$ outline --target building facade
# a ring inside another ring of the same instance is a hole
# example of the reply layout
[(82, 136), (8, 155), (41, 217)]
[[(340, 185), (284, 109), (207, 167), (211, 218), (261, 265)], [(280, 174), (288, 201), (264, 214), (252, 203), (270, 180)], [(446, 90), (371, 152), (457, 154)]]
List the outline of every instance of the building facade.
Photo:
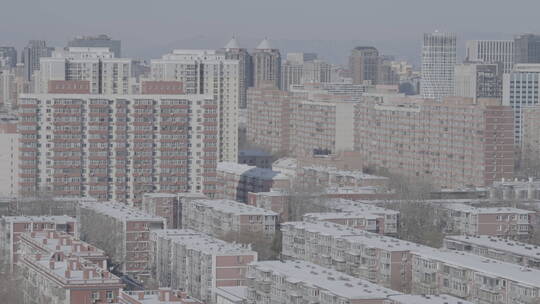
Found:
[(181, 291), (177, 290), (173, 290), (170, 288), (163, 287), (156, 290), (152, 290), (130, 291), (122, 290), (120, 293), (119, 304), (169, 304), (173, 303), (182, 304), (205, 304), (197, 299), (188, 296), (186, 292)]
[(503, 104), (507, 106), (511, 106), (514, 112), (514, 140), (517, 147), (521, 146), (523, 133), (523, 111), (528, 107), (538, 105), (540, 102), (539, 88), (540, 80), (540, 64), (516, 64), (510, 73), (504, 75), (503, 86)]
[(248, 264), (257, 260), (257, 254), (248, 247), (239, 244), (229, 243), (192, 230), (158, 230), (151, 233), (151, 245), (153, 253), (153, 268), (155, 272), (155, 277), (160, 286), (169, 286), (174, 289), (184, 290), (189, 295), (208, 303), (215, 303), (215, 288), (221, 287), (246, 286), (246, 273)]
[(24, 76), (26, 81), (32, 81), (32, 77), (35, 71), (40, 69), (40, 57), (51, 57), (53, 50), (53, 48), (47, 46), (46, 41), (38, 40), (31, 40), (28, 44), (23, 50), (22, 57), (22, 61), (24, 64)]
[(164, 193), (146, 193), (143, 195), (142, 210), (148, 214), (166, 219), (167, 224), (166, 229), (178, 229), (182, 228), (182, 205), (187, 201), (207, 198), (206, 196), (200, 193), (180, 193), (176, 194)]
[(265, 38), (255, 49), (252, 54), (253, 58), (253, 86), (256, 88), (260, 88), (266, 83), (272, 83), (275, 88), (280, 88), (281, 82), (281, 55), (278, 49), (274, 48), (270, 43), (268, 39)]
[(475, 103), (479, 98), (502, 98), (502, 83), (503, 75), (499, 64), (471, 63), (466, 63), (455, 66), (455, 75), (454, 96), (473, 98)]
[(222, 50), (225, 54), (226, 59), (234, 60), (238, 60), (239, 66), (239, 108), (244, 109), (247, 107), (247, 98), (246, 94), (248, 88), (254, 86), (252, 85), (253, 77), (253, 67), (252, 56), (248, 53), (247, 49), (240, 47), (239, 43), (234, 36), (225, 46)]
[(465, 61), (470, 62), (478, 62), (501, 65), (502, 71), (504, 73), (508, 73), (512, 70), (514, 63), (514, 40), (471, 40), (466, 42), (466, 48)]
[(6, 196), (17, 196), (19, 192), (19, 134), (17, 131), (17, 123), (12, 121), (0, 121), (0, 142), (4, 143), (0, 146), (0, 194)]
[(211, 50), (174, 50), (173, 52), (165, 55), (160, 59), (151, 60), (151, 78), (154, 80), (177, 81), (183, 82), (184, 92), (188, 94), (197, 94), (210, 95), (217, 105), (218, 147), (220, 161), (236, 161), (238, 152), (238, 123), (240, 92), (240, 83), (239, 60), (227, 59), (227, 55)]
[(156, 191), (172, 193), (185, 192), (203, 192), (211, 196), (215, 191), (215, 171), (218, 155), (218, 105), (209, 95), (95, 95), (41, 94), (21, 96), (19, 132), (20, 136), (20, 187), (22, 195), (35, 195), (38, 191), (47, 190), (57, 196), (90, 196), (102, 201), (112, 200), (140, 205), (143, 193)]
[(352, 79), (353, 84), (372, 84), (374, 85), (378, 83), (381, 66), (381, 59), (378, 51), (375, 47), (367, 46), (364, 47), (360, 46), (353, 49), (349, 58), (349, 67)]
[(522, 34), (514, 37), (514, 64), (523, 63), (540, 63), (540, 35), (532, 34)]
[(242, 203), (230, 200), (193, 200), (183, 204), (182, 217), (183, 228), (196, 230), (216, 237), (240, 236), (245, 235), (249, 236), (255, 234), (260, 237), (273, 237), (278, 223), (278, 214), (274, 212)]
[(422, 76), (420, 94), (425, 98), (433, 99), (437, 101), (441, 101), (443, 97), (450, 96), (453, 94), (454, 78), (454, 67), (456, 63), (456, 35), (452, 33), (433, 32), (424, 34), (422, 49), (422, 67), (421, 72)]
[(91, 36), (82, 36), (76, 37), (68, 42), (68, 47), (82, 47), (86, 48), (103, 47), (107, 48), (113, 53), (115, 58), (121, 58), (121, 40), (114, 40), (110, 37), (106, 35), (102, 34), (103, 35)]
[(165, 228), (165, 219), (158, 217), (149, 215), (137, 209), (129, 207), (124, 204), (113, 202), (104, 202), (100, 203), (96, 202), (82, 202), (79, 207), (77, 218), (80, 229), (80, 236), (82, 240), (103, 249), (111, 259), (112, 263), (121, 273), (139, 278), (149, 277), (151, 270), (151, 252), (149, 244), (151, 231)]
[(513, 112), (510, 107), (500, 105), (500, 101), (490, 99), (475, 103), (466, 98), (447, 98), (442, 102), (411, 98), (393, 100), (389, 98), (380, 99), (374, 98), (355, 105), (355, 150), (362, 154), (366, 166), (376, 166), (407, 177), (427, 180), (434, 186), (445, 188), (456, 188), (465, 185), (486, 186), (502, 178), (511, 178), (513, 174), (513, 140), (512, 136)]

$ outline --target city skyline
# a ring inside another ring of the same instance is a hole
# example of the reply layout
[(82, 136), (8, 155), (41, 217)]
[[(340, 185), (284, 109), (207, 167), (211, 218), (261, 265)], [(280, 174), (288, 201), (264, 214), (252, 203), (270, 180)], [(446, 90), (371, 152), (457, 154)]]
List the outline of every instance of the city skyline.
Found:
[[(441, 3), (436, 4), (421, 0), (394, 3), (390, 1), (371, 1), (367, 3), (348, 1), (342, 5), (334, 5), (320, 1), (277, 2), (257, 4), (241, 1), (236, 5), (216, 3), (211, 6), (215, 9), (206, 11), (207, 18), (197, 18), (190, 11), (202, 11), (209, 6), (204, 3), (191, 1), (179, 3), (168, 1), (160, 6), (149, 7), (140, 1), (107, 3), (107, 10), (101, 10), (103, 1), (93, 1), (91, 5), (83, 3), (77, 6), (62, 0), (47, 4), (5, 0), (13, 11), (25, 11), (28, 15), (24, 22), (6, 10), (0, 13), (0, 35), (7, 44), (22, 48), (29, 39), (44, 39), (56, 46), (63, 46), (76, 36), (87, 35), (108, 34), (115, 39), (121, 40), (127, 57), (150, 59), (174, 48), (218, 48), (224, 46), (233, 34), (237, 36), (242, 47), (253, 50), (264, 37), (268, 37), (282, 52), (305, 51), (312, 50), (319, 53), (321, 58), (336, 63), (345, 63), (350, 49), (357, 45), (374, 45), (384, 54), (399, 55), (415, 64), (419, 63), (418, 51), (421, 47), (422, 33), (437, 30), (456, 33), (458, 38), (458, 54), (463, 57), (465, 40), (478, 39), (511, 39), (515, 34), (539, 31), (540, 27), (529, 23), (527, 16), (533, 18), (535, 7), (540, 8), (540, 4), (533, 1), (520, 1), (532, 9), (518, 11), (519, 7), (502, 1), (488, 2), (492, 9), (484, 11), (486, 1)], [(117, 17), (129, 6), (130, 16)], [(149, 15), (155, 17), (153, 22), (144, 22)], [(82, 9), (88, 13), (82, 15), (76, 12)], [(100, 22), (96, 23), (93, 16), (99, 16)], [(386, 14), (386, 18), (377, 18), (382, 14)], [(311, 17), (301, 19), (303, 14)], [(182, 31), (183, 28), (197, 30)], [(262, 10), (266, 14), (256, 14)], [(173, 8), (164, 11), (163, 7)], [(463, 10), (464, 4), (469, 9)], [(453, 17), (459, 15), (459, 20)]]

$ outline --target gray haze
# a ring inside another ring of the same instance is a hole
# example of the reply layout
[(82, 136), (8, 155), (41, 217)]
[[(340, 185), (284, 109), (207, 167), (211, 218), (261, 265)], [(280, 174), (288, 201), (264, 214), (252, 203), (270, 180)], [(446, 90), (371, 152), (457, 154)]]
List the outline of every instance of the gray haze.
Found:
[(125, 56), (137, 58), (148, 58), (157, 57), (173, 48), (218, 48), (225, 44), (232, 34), (237, 35), (243, 47), (254, 48), (261, 38), (267, 36), (285, 51), (315, 51), (328, 60), (338, 63), (344, 62), (349, 51), (354, 45), (375, 45), (385, 54), (392, 55), (418, 63), (421, 33), (436, 30), (457, 32), (461, 45), (467, 39), (506, 39), (523, 32), (540, 32), (540, 23), (538, 16), (540, 1), (536, 0), (363, 0), (218, 0), (214, 1), (196, 0), (36, 0), (0, 0), (0, 45), (14, 45), (20, 48), (30, 39), (45, 39), (55, 46), (64, 46), (67, 40), (77, 35), (105, 33), (123, 41), (122, 50)]

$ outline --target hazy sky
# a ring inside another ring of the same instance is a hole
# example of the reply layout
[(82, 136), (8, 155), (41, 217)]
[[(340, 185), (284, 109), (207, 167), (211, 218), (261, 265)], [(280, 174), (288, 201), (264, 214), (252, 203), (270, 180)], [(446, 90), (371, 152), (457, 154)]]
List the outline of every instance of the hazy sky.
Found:
[(259, 39), (268, 36), (279, 46), (289, 51), (300, 51), (306, 47), (311, 47), (333, 59), (347, 56), (349, 45), (362, 44), (375, 45), (385, 53), (413, 60), (417, 60), (422, 33), (436, 30), (457, 32), (459, 40), (476, 39), (511, 38), (513, 34), (524, 32), (540, 32), (540, 0), (318, 0), (218, 0), (212, 1), (196, 0), (0, 0), (0, 45), (14, 45), (20, 48), (30, 39), (44, 39), (56, 46), (64, 46), (67, 40), (76, 35), (106, 33), (123, 41), (123, 54), (132, 57), (155, 57), (174, 47), (221, 47), (234, 33), (245, 47), (253, 48)]

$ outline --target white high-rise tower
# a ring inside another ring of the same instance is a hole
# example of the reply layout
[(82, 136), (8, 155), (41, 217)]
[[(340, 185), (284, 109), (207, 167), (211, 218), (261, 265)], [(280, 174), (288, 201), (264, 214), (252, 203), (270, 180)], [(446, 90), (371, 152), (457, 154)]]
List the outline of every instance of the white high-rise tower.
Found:
[(443, 97), (452, 95), (454, 90), (454, 67), (456, 63), (456, 35), (453, 33), (443, 33), (436, 31), (437, 32), (424, 34), (422, 50), (422, 68), (421, 95), (425, 98), (431, 98), (440, 101)]

